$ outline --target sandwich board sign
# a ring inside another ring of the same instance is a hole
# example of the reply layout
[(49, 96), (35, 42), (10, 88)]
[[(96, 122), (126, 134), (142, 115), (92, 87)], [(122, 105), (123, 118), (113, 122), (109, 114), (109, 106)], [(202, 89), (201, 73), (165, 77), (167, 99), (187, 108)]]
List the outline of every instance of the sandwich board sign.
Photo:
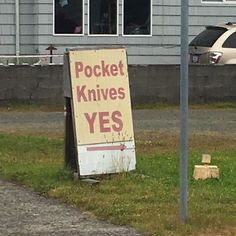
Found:
[(135, 150), (132, 116), (126, 53), (125, 48), (118, 48), (114, 49), (95, 49), (69, 50), (68, 55), (68, 60), (70, 75), (72, 117), (77, 157), (78, 171), (80, 176), (86, 176), (121, 172), (134, 170), (136, 165)]

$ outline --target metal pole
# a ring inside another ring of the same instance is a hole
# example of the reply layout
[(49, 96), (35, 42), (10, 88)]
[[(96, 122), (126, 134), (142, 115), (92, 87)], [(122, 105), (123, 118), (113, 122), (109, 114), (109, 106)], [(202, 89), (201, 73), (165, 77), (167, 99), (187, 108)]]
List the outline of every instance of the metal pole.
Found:
[(181, 133), (180, 142), (180, 213), (181, 221), (185, 223), (187, 219), (187, 206), (188, 184), (188, 14), (189, 16), (188, 7), (188, 0), (181, 0), (181, 57), (180, 80), (180, 113), (181, 111), (180, 118)]
[(18, 57), (20, 54), (20, 24), (19, 7), (19, 0), (15, 0), (15, 52), (17, 59), (17, 64), (19, 64), (19, 57)]

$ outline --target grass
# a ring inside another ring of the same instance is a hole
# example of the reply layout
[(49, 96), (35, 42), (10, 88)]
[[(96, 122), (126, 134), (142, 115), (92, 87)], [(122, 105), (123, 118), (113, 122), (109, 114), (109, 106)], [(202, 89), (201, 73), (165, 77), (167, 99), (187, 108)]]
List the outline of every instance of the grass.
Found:
[(30, 187), (39, 192), (47, 194), (50, 189), (60, 184), (72, 180), (71, 173), (63, 167), (63, 159), (62, 155), (63, 151), (62, 139), (50, 139), (41, 137), (6, 135), (0, 134), (0, 175), (10, 180), (19, 182)]
[(31, 112), (41, 111), (45, 112), (56, 111), (63, 111), (64, 109), (64, 108), (63, 104), (57, 103), (59, 104), (52, 103), (54, 102), (42, 101), (29, 101), (27, 100), (23, 101), (17, 100), (16, 101), (6, 102), (1, 102), (0, 105), (0, 111), (3, 112), (9, 112), (13, 111), (16, 112), (18, 111), (22, 112), (26, 111)]
[[(0, 176), (9, 180), (16, 181), (48, 196), (57, 198), (62, 201), (94, 213), (97, 216), (117, 224), (130, 225), (150, 235), (236, 235), (236, 186), (235, 182), (236, 172), (236, 153), (235, 140), (226, 137), (204, 136), (190, 136), (189, 167), (189, 195), (188, 199), (189, 215), (187, 224), (182, 224), (179, 220), (179, 163), (178, 142), (178, 135), (174, 134), (136, 133), (137, 159), (137, 171), (130, 173), (124, 173), (113, 175), (101, 176), (99, 185), (89, 185), (82, 182), (73, 180), (70, 171), (63, 167), (63, 139), (59, 137), (55, 138), (30, 136), (22, 134), (14, 135), (0, 134)], [(221, 176), (219, 180), (213, 179), (202, 181), (194, 181), (192, 177), (194, 164), (200, 164), (201, 155), (204, 151), (209, 151), (213, 158), (213, 162), (220, 167)]]
[[(236, 108), (236, 102), (234, 101), (229, 101), (225, 102), (211, 102), (193, 103), (189, 102), (189, 108), (192, 109), (225, 109)], [(175, 103), (161, 102), (157, 102), (153, 103), (151, 102), (149, 103), (141, 103), (135, 104), (133, 105), (133, 109), (179, 109), (179, 104)]]
[[(8, 112), (15, 111), (32, 111), (30, 112), (39, 111), (43, 111), (47, 112), (52, 111), (62, 111), (64, 110), (64, 106), (60, 103), (56, 104), (44, 101), (39, 102), (33, 101), (16, 101), (18, 100), (10, 102), (0, 103), (0, 111)], [(236, 108), (236, 102), (234, 101), (228, 101), (224, 102), (213, 102), (193, 103), (189, 102), (189, 108), (192, 109), (223, 109)], [(152, 102), (148, 103), (137, 103), (132, 105), (133, 109), (179, 109), (179, 104), (175, 103), (165, 102)]]

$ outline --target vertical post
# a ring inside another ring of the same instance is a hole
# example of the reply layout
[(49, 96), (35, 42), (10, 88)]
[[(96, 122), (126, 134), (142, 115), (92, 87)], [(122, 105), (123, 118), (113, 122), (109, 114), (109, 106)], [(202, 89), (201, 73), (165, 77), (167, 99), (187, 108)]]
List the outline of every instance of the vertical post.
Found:
[(50, 63), (52, 63), (52, 59), (53, 51), (51, 48), (50, 53)]
[(188, 0), (181, 0), (181, 57), (180, 80), (180, 123), (181, 129), (180, 134), (181, 132), (180, 143), (180, 213), (181, 221), (185, 223), (187, 219), (187, 206), (188, 184), (188, 14), (189, 16), (188, 9)]
[(73, 119), (71, 103), (71, 96), (72, 98), (71, 91), (70, 74), (69, 61), (68, 54), (65, 54), (63, 60), (64, 60), (63, 69), (63, 90), (65, 102), (65, 132), (64, 139), (65, 143), (64, 150), (64, 160), (65, 166), (69, 167), (71, 170), (76, 171), (78, 166), (77, 159), (77, 153), (74, 135)]
[(52, 58), (54, 49), (55, 50), (57, 50), (57, 48), (56, 48), (51, 44), (50, 43), (49, 47), (46, 48), (46, 50), (48, 50), (50, 54), (50, 63), (52, 63)]
[(64, 154), (64, 158), (65, 166), (70, 168), (70, 169), (75, 171), (77, 170), (76, 151), (76, 147), (74, 138), (74, 134), (72, 118), (71, 102), (71, 98), (65, 97), (65, 141)]
[(20, 21), (19, 4), (19, 0), (15, 0), (15, 49), (16, 59), (16, 63), (19, 64), (20, 47)]

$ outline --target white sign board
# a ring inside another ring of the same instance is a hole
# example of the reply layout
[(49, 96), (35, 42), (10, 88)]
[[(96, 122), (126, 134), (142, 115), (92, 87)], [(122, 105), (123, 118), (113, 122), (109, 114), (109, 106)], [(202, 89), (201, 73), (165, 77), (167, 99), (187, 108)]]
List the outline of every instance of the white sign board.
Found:
[(70, 51), (69, 56), (72, 94), (74, 123), (75, 128), (79, 170), (81, 176), (120, 172), (134, 170), (136, 165), (135, 154), (135, 149), (132, 117), (128, 75), (126, 53), (125, 48), (119, 49), (101, 49)]

